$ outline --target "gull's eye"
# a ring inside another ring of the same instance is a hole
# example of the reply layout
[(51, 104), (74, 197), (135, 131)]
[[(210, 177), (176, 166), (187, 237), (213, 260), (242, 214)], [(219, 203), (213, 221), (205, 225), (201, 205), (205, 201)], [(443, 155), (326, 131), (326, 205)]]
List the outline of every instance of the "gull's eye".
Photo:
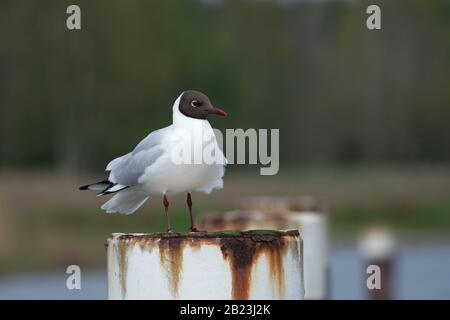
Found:
[(200, 102), (198, 100), (194, 100), (191, 102), (191, 106), (194, 107), (199, 107), (200, 106)]

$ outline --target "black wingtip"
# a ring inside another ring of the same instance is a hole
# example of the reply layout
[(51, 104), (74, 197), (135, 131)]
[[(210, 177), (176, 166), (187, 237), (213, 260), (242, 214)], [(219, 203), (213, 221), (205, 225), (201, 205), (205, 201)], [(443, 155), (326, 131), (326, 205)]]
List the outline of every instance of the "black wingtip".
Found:
[(114, 184), (107, 179), (105, 179), (105, 180), (90, 184), (79, 187), (79, 190), (94, 190), (91, 187), (105, 184), (107, 186), (103, 186), (103, 190), (105, 190), (109, 188), (109, 187)]
[(107, 190), (111, 187), (109, 187), (102, 191), (98, 193), (97, 192), (97, 197), (98, 197), (114, 193), (117, 193), (118, 192), (126, 189), (130, 187), (128, 186), (126, 186), (118, 190), (114, 191), (109, 191)]

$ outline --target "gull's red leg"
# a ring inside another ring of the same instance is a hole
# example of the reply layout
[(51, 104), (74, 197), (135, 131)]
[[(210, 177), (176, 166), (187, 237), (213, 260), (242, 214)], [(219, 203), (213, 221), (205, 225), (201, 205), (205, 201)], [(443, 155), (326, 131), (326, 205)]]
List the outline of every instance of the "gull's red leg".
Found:
[(165, 210), (166, 217), (167, 221), (167, 231), (168, 233), (172, 233), (172, 228), (171, 226), (169, 214), (168, 210), (169, 206), (169, 202), (165, 194), (163, 197), (163, 202)]
[(192, 202), (191, 195), (189, 192), (187, 195), (187, 203), (189, 210), (190, 222), (191, 226), (190, 229), (192, 232), (196, 232), (198, 231), (196, 227), (195, 229), (193, 218), (192, 211)]

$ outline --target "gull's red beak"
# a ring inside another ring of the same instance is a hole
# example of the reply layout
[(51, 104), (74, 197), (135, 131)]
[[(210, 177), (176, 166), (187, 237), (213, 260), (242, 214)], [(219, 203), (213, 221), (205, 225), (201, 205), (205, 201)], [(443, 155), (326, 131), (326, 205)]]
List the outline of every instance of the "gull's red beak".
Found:
[(221, 116), (227, 116), (227, 113), (222, 110), (218, 108), (213, 108), (215, 107), (208, 109), (208, 114), (213, 114)]

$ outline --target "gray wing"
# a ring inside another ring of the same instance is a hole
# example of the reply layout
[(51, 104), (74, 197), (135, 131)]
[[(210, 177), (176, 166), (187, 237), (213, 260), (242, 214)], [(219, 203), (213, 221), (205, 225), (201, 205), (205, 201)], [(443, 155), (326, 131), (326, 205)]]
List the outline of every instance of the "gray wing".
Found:
[(126, 186), (132, 186), (137, 184), (140, 176), (144, 173), (145, 169), (151, 165), (162, 155), (163, 151), (161, 144), (164, 135), (168, 129), (168, 127), (154, 131), (151, 133), (138, 144), (133, 151), (110, 162), (105, 170), (110, 172), (109, 181)]

